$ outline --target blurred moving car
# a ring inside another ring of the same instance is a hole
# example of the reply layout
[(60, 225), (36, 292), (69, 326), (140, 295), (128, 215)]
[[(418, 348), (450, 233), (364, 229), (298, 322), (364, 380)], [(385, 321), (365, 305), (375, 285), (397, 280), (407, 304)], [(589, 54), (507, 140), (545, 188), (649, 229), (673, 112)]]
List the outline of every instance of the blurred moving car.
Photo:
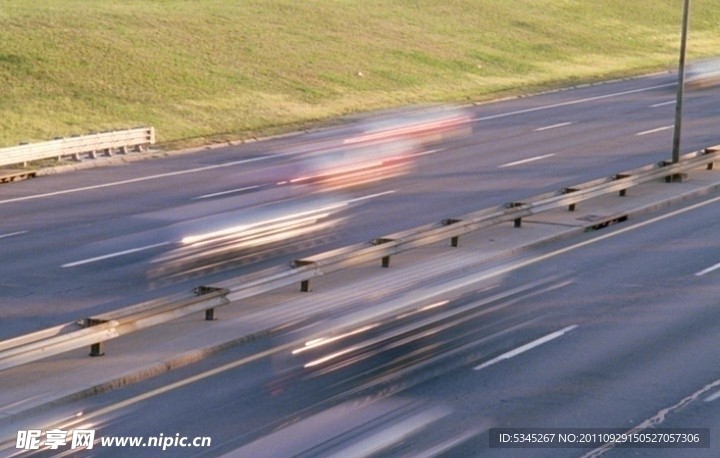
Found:
[(309, 195), (301, 198), (285, 200), (243, 208), (185, 222), (182, 226), (186, 231), (171, 250), (154, 259), (148, 275), (157, 279), (208, 273), (295, 248), (301, 245), (318, 243), (324, 240), (345, 220), (339, 213), (347, 207), (348, 202), (337, 197), (329, 196)]
[(347, 200), (336, 191), (389, 179), (409, 173), (417, 156), (425, 153), (432, 144), (469, 133), (471, 118), (465, 109), (441, 107), (425, 107), (379, 116), (353, 125), (343, 136), (312, 143), (303, 143), (283, 160), (275, 163), (272, 169), (263, 169), (252, 176), (245, 176), (235, 189), (209, 194), (218, 200), (204, 199), (202, 204), (196, 202), (194, 208), (185, 208), (186, 214), (197, 215), (199, 211), (206, 215), (171, 225), (167, 230), (172, 241), (172, 249), (152, 261), (149, 277), (155, 279), (204, 274), (307, 246), (320, 244), (337, 231), (345, 217), (337, 214), (346, 208), (353, 199)]
[(340, 144), (306, 154), (296, 175), (289, 180), (289, 184), (310, 184), (321, 190), (332, 190), (358, 186), (407, 174), (412, 170), (415, 157), (424, 154), (434, 143), (467, 135), (471, 132), (471, 117), (465, 109), (442, 107), (423, 107), (374, 118), (370, 121), (361, 122), (356, 133), (344, 139)]
[(329, 151), (308, 155), (302, 163), (301, 171), (289, 181), (289, 184), (314, 186), (320, 190), (329, 191), (359, 186), (388, 179), (408, 173), (412, 170), (413, 162), (413, 154), (417, 152), (416, 146), (410, 142), (393, 142), (383, 146), (363, 145), (337, 148)]
[(471, 125), (472, 119), (470, 114), (466, 109), (454, 107), (420, 107), (413, 109), (406, 109), (394, 115), (380, 116), (366, 123), (363, 133), (352, 138), (345, 140), (344, 144), (382, 144), (386, 142), (410, 140), (426, 147), (431, 144), (453, 138), (467, 135), (471, 133)]
[(694, 62), (690, 64), (686, 70), (685, 81), (685, 87), (688, 89), (702, 89), (712, 87), (720, 84), (720, 58), (714, 58)]

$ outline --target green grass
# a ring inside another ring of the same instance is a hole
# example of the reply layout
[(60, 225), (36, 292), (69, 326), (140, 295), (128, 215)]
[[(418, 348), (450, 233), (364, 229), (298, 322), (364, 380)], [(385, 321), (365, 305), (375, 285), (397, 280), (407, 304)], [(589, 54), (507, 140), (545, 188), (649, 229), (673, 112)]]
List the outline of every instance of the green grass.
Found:
[[(673, 67), (677, 62), (682, 1), (673, 0), (202, 0), (0, 0), (0, 146), (107, 129), (154, 125), (160, 142), (183, 140), (192, 143), (278, 133), (343, 114), (424, 102), (463, 102)], [(720, 48), (720, 3), (715, 0), (692, 0), (689, 58), (711, 55)]]

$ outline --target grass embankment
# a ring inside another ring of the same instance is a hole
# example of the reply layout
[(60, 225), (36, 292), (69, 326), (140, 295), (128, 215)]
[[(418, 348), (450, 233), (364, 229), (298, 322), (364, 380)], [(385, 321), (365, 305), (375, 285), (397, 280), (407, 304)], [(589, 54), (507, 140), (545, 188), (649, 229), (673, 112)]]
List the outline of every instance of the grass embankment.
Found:
[[(115, 128), (155, 125), (159, 141), (229, 139), (274, 133), (338, 115), (412, 103), (476, 101), (500, 95), (672, 67), (677, 61), (682, 2), (675, 0), (361, 0), (134, 0), (112, 1), (82, 0), (0, 0), (0, 146)], [(715, 0), (693, 0), (689, 57), (708, 56), (720, 48), (720, 4)]]

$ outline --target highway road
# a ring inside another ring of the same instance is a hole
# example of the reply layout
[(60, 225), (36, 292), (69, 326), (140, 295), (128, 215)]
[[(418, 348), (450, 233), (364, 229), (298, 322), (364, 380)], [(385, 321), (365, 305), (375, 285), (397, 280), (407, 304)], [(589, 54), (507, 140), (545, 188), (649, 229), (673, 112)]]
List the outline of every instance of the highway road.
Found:
[[(294, 202), (298, 198), (291, 189), (277, 184), (294, 166), (293, 160), (300, 153), (357, 135), (353, 121), (337, 127), (196, 153), (43, 177), (0, 188), (0, 248), (6, 260), (0, 267), (0, 286), (4, 294), (0, 306), (0, 338), (5, 338), (198, 286), (197, 277), (158, 280), (149, 274), (157, 264), (152, 262), (167, 254), (184, 237), (245, 208), (270, 202)], [(451, 140), (418, 153), (413, 173), (339, 193), (335, 199), (349, 204), (336, 214), (333, 230), (309, 242), (223, 272), (202, 272), (204, 284), (329, 248), (364, 241), (396, 231), (608, 175), (669, 158), (674, 114), (674, 74), (665, 74), (582, 87), (470, 107), (472, 136)], [(684, 110), (683, 153), (718, 143), (716, 128), (720, 120), (718, 90), (688, 91)]]
[[(718, 456), (717, 429), (720, 416), (720, 309), (720, 261), (719, 206), (715, 195), (576, 237), (559, 240), (502, 260), (486, 268), (522, 266), (447, 296), (420, 298), (403, 312), (362, 323), (357, 322), (322, 339), (306, 328), (292, 329), (276, 338), (240, 346), (183, 369), (122, 389), (59, 407), (44, 414), (45, 423), (36, 428), (96, 428), (96, 447), (76, 456), (127, 456), (129, 447), (101, 447), (101, 437), (211, 437), (210, 445), (202, 447), (168, 447), (173, 456), (415, 456), (570, 457), (618, 456), (711, 457)], [(581, 448), (489, 448), (490, 428), (612, 428), (639, 434), (663, 428), (708, 428), (712, 436), (709, 449), (627, 449), (605, 446)], [(132, 449), (133, 456), (158, 456), (158, 447)], [(14, 456), (52, 456), (54, 452), (43, 450)], [(373, 300), (361, 290), (365, 306)], [(427, 291), (443, 282), (424, 285)]]

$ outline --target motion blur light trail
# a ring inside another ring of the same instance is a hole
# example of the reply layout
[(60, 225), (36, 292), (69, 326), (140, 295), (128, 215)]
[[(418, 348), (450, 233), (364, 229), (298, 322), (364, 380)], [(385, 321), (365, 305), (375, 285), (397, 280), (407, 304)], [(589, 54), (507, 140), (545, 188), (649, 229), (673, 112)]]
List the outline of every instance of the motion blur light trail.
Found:
[(414, 160), (436, 143), (469, 134), (471, 118), (465, 110), (456, 108), (424, 107), (359, 123), (347, 137), (316, 145), (316, 148), (284, 156), (287, 162), (276, 165), (276, 180), (273, 184), (238, 183), (238, 187), (228, 191), (219, 191), (200, 196), (204, 198), (220, 197), (245, 192), (250, 193), (235, 196), (237, 209), (183, 222), (188, 232), (180, 235), (175, 247), (154, 259), (149, 274), (150, 278), (165, 279), (195, 275), (226, 268), (301, 247), (320, 245), (341, 229), (346, 218), (341, 213), (360, 201), (341, 194), (368, 184), (404, 175), (412, 171)]

